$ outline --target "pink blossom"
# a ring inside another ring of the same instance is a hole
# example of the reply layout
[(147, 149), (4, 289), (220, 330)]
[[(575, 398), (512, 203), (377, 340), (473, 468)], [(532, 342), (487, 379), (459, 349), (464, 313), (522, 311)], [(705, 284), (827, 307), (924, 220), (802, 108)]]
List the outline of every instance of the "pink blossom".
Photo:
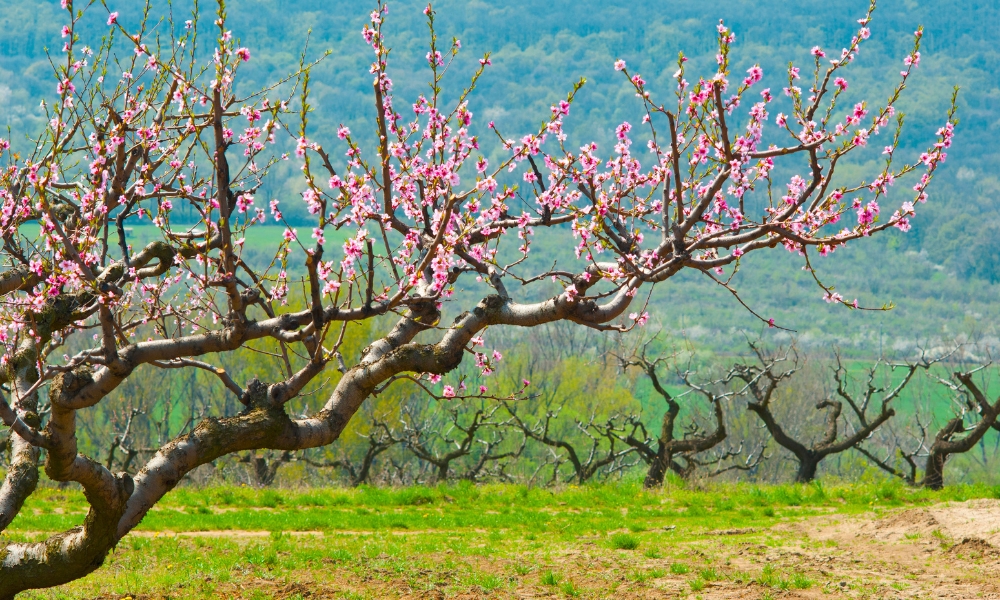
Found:
[(325, 283), (322, 292), (325, 295), (331, 295), (336, 293), (340, 289), (341, 285), (340, 281), (334, 280), (330, 280)]
[(627, 122), (624, 122), (616, 128), (616, 135), (619, 140), (624, 140), (627, 136), (627, 134), (632, 128), (631, 124)]
[(863, 207), (857, 210), (858, 221), (859, 225), (863, 227), (871, 225), (875, 220), (879, 213), (879, 204), (874, 200), (873, 200)]
[(324, 230), (318, 227), (313, 229), (312, 238), (318, 241), (316, 242), (321, 245), (325, 243)]
[(117, 12), (112, 12), (110, 13), (107, 21), (107, 25), (110, 26), (116, 23), (119, 15), (120, 14), (116, 11)]
[(635, 322), (640, 326), (645, 326), (649, 318), (648, 312), (644, 312), (641, 314), (634, 312), (629, 314), (629, 319)]

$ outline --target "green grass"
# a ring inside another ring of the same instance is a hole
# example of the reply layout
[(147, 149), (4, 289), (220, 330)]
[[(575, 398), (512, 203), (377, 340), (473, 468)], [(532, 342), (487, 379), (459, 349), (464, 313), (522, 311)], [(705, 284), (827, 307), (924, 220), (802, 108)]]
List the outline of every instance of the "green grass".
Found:
[(690, 569), (688, 566), (682, 563), (672, 563), (670, 567), (670, 572), (678, 575), (689, 573)]
[(808, 589), (812, 587), (814, 583), (811, 579), (800, 573), (795, 573), (790, 577), (791, 587), (795, 589)]
[(623, 550), (633, 550), (639, 547), (640, 540), (637, 536), (625, 533), (617, 533), (612, 536), (610, 542), (612, 548)]
[[(416, 596), (437, 588), (450, 595), (511, 593), (523, 586), (571, 597), (598, 594), (610, 583), (587, 572), (601, 560), (626, 574), (621, 585), (643, 587), (664, 576), (696, 592), (717, 580), (753, 582), (775, 592), (814, 587), (816, 575), (766, 566), (745, 575), (733, 572), (722, 559), (704, 563), (686, 551), (709, 541), (723, 550), (751, 543), (761, 548), (784, 545), (787, 538), (766, 528), (773, 523), (822, 515), (876, 514), (886, 508), (1000, 496), (1000, 489), (983, 486), (950, 487), (936, 493), (887, 484), (848, 486), (785, 486), (711, 485), (697, 489), (675, 487), (648, 492), (638, 484), (618, 483), (551, 490), (508, 485), (289, 490), (259, 490), (241, 487), (177, 488), (149, 513), (134, 533), (123, 539), (102, 568), (84, 580), (27, 598), (163, 595), (206, 598), (263, 586), (292, 584), (298, 577), (336, 577), (339, 588), (360, 590), (361, 581), (405, 585)], [(7, 540), (32, 541), (82, 523), (87, 506), (80, 491), (43, 488), (34, 494), (4, 536)], [(746, 529), (748, 533), (723, 537), (702, 535), (720, 529)], [(242, 531), (246, 534), (183, 536), (172, 533)], [(403, 595), (366, 587), (374, 597)], [(264, 594), (277, 595), (277, 588), (266, 587)], [(577, 559), (578, 551), (598, 558)]]
[(580, 592), (572, 582), (566, 581), (560, 588), (565, 595), (572, 597), (576, 597), (580, 595)]
[[(260, 490), (244, 487), (180, 488), (167, 495), (141, 522), (138, 532), (239, 530), (316, 532), (356, 531), (377, 532), (397, 530), (440, 531), (483, 529), (502, 537), (558, 533), (568, 537), (626, 529), (630, 531), (609, 535), (612, 548), (637, 549), (645, 539), (659, 538), (666, 526), (674, 525), (684, 531), (761, 526), (787, 516), (807, 516), (835, 509), (841, 513), (856, 513), (881, 507), (920, 506), (939, 502), (1000, 497), (1000, 487), (976, 485), (948, 487), (939, 492), (907, 488), (892, 481), (870, 485), (846, 486), (779, 485), (775, 486), (717, 485), (695, 490), (676, 487), (663, 491), (646, 491), (638, 483), (574, 486), (558, 491), (514, 485), (459, 485), (434, 487), (285, 490)], [(80, 491), (41, 489), (33, 495), (7, 532), (14, 534), (24, 531), (58, 531), (81, 524), (88, 506)], [(730, 505), (748, 510), (729, 510)]]

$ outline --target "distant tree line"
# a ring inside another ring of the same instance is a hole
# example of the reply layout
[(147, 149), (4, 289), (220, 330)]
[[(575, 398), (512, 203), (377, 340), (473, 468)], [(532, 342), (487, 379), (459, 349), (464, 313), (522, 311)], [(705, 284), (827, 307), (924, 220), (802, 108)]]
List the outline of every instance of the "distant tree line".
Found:
[[(553, 328), (532, 338), (531, 347), (512, 347), (508, 352), (508, 388), (525, 388), (520, 397), (479, 395), (450, 398), (431, 388), (438, 397), (428, 404), (425, 391), (402, 382), (381, 392), (382, 401), (366, 408), (355, 426), (334, 447), (309, 451), (254, 451), (216, 461), (188, 477), (193, 483), (233, 482), (262, 487), (274, 485), (394, 485), (433, 484), (457, 480), (518, 482), (539, 486), (583, 483), (626, 477), (642, 478), (647, 487), (661, 486), (668, 478), (809, 482), (821, 476), (850, 477), (863, 471), (884, 473), (912, 485), (937, 489), (945, 485), (945, 466), (960, 455), (961, 467), (948, 481), (975, 481), (1000, 455), (1000, 398), (990, 399), (990, 361), (961, 346), (904, 360), (862, 361), (751, 341), (746, 356), (729, 359), (673, 349), (657, 338), (592, 348), (593, 338)], [(163, 441), (191, 429), (218, 400), (205, 373), (190, 369), (140, 376), (114, 405), (81, 418), (84, 441), (111, 440), (108, 447), (92, 450), (105, 458), (107, 468), (134, 472)], [(236, 414), (240, 409), (235, 396), (214, 409)], [(3, 443), (3, 462), (9, 462), (9, 444)], [(530, 377), (539, 383), (524, 387)]]

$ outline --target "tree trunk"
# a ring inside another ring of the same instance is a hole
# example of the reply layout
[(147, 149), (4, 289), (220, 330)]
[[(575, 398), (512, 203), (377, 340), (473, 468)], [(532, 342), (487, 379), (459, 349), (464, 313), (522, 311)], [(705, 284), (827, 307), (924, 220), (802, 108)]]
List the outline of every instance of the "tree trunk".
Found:
[(438, 471), (435, 483), (442, 483), (447, 482), (449, 470), (450, 462), (444, 462), (437, 465)]
[(657, 488), (662, 486), (664, 481), (669, 459), (662, 451), (650, 462), (644, 482), (644, 488), (649, 489)]
[(943, 471), (948, 454), (940, 451), (932, 451), (927, 459), (924, 478), (921, 486), (934, 490), (940, 490), (943, 486)]
[(798, 483), (811, 483), (816, 477), (817, 469), (822, 457), (811, 455), (797, 457), (799, 464), (795, 482)]
[(0, 549), (0, 567), (4, 576), (0, 579), (0, 600), (11, 600), (21, 591), (58, 586), (80, 578), (98, 569), (103, 563), (106, 556), (119, 540), (117, 529), (119, 521), (126, 509), (126, 503), (134, 488), (132, 478), (122, 472), (105, 483), (110, 489), (107, 498), (102, 498), (99, 494), (85, 488), (88, 500), (93, 504), (82, 525), (52, 536), (43, 542), (29, 543), (11, 543)]
[[(35, 490), (39, 479), (38, 466), (41, 451), (12, 430), (6, 440), (10, 456), (10, 464), (0, 488), (0, 533), (7, 528), (19, 512), (25, 501)], [(38, 407), (38, 392), (27, 393), (38, 378), (37, 371), (35, 366), (36, 354), (32, 345), (22, 344), (14, 360), (17, 371), (15, 382), (16, 391), (13, 408), (19, 418), (32, 428), (40, 428), (40, 419), (37, 413)]]

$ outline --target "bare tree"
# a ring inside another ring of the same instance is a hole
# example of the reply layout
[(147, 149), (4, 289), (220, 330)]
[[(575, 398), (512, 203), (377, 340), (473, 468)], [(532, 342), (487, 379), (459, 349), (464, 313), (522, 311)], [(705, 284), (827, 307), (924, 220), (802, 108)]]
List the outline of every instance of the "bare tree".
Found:
[(274, 483), (279, 469), (294, 460), (293, 452), (287, 451), (281, 452), (250, 452), (240, 457), (239, 462), (250, 465), (251, 484), (255, 487), (260, 488), (269, 487)]
[[(951, 456), (968, 452), (976, 446), (991, 429), (1000, 429), (1000, 397), (991, 404), (982, 388), (974, 381), (974, 375), (986, 366), (973, 370), (953, 373), (951, 382), (943, 378), (938, 380), (955, 394), (957, 414), (936, 431), (932, 440), (928, 441), (928, 429), (917, 414), (916, 423), (920, 433), (915, 438), (916, 442), (909, 451), (897, 440), (884, 458), (879, 458), (870, 450), (859, 448), (861, 452), (880, 468), (912, 485), (919, 485), (937, 490), (944, 486), (944, 467)], [(923, 477), (918, 481), (918, 458), (925, 458)], [(905, 463), (905, 467), (895, 465), (892, 456), (897, 456)]]
[[(553, 108), (540, 128), (521, 136), (486, 128), (500, 158), (495, 165), (479, 154), (467, 97), (491, 62), (485, 55), (467, 87), (446, 106), (442, 78), (460, 47), (438, 48), (429, 6), (431, 93), (401, 105), (414, 110), (409, 121), (397, 112), (384, 33), (388, 16), (379, 3), (363, 33), (372, 50), (373, 137), (364, 144), (346, 127), (319, 133), (310, 128), (310, 73), (323, 66), (305, 61), (290, 77), (253, 92), (236, 85), (251, 54), (229, 31), (224, 2), (211, 17), (180, 24), (151, 3), (133, 29), (103, 4), (66, 4), (65, 51), (53, 59), (54, 89), (44, 130), (25, 148), (0, 144), (0, 238), (3, 248), (0, 276), (0, 380), (10, 401), (0, 401), (0, 418), (12, 431), (11, 465), (0, 488), (0, 531), (8, 526), (37, 485), (41, 449), (50, 480), (81, 484), (90, 507), (82, 525), (38, 542), (7, 542), (0, 550), (0, 600), (88, 575), (159, 500), (198, 467), (229, 455), (262, 450), (291, 452), (331, 445), (374, 391), (397, 377), (429, 381), (451, 394), (459, 381), (446, 380), (469, 353), (484, 373), (497, 367), (485, 346), (484, 332), (561, 322), (603, 331), (628, 329), (646, 322), (645, 291), (687, 269), (705, 275), (740, 299), (728, 276), (746, 254), (782, 246), (804, 257), (909, 224), (919, 203), (901, 202), (894, 212), (883, 196), (888, 182), (916, 174), (916, 200), (927, 199), (926, 187), (953, 139), (954, 108), (921, 161), (897, 165), (897, 151), (865, 181), (833, 186), (841, 160), (888, 127), (898, 99), (917, 63), (920, 34), (885, 105), (858, 105), (848, 128), (830, 120), (839, 112), (840, 82), (867, 36), (870, 12), (840, 58), (822, 70), (817, 59), (813, 90), (789, 87), (789, 99), (755, 92), (764, 74), (755, 66), (745, 77), (731, 79), (729, 55), (735, 37), (725, 25), (718, 28), (719, 64), (702, 78), (678, 71), (679, 101), (659, 102), (638, 73), (616, 63), (650, 119), (642, 124), (651, 152), (647, 167), (631, 152), (631, 124), (620, 124), (612, 155), (600, 158), (596, 144), (569, 142), (564, 126), (580, 84)], [(206, 395), (239, 399), (236, 414), (206, 403), (207, 413), (163, 442), (132, 477), (80, 452), (76, 415), (112, 397), (139, 369), (198, 369), (216, 380)], [(301, 168), (301, 197), (263, 204), (259, 190), (286, 156)], [(570, 228), (578, 237), (550, 270), (538, 273), (526, 259), (537, 236), (558, 236)], [(269, 218), (287, 227), (272, 260), (251, 264), (245, 240)], [(357, 361), (342, 352), (348, 326), (372, 333)], [(272, 362), (238, 381), (221, 364), (250, 364), (246, 356), (269, 356)], [(310, 401), (331, 362), (342, 370), (324, 404)], [(88, 46), (81, 20), (105, 21), (116, 34)], [(154, 224), (153, 242), (133, 248), (127, 229), (137, 222)], [(214, 53), (195, 52), (193, 37), (209, 21)], [(789, 183), (772, 180), (784, 162), (809, 166)], [(790, 116), (764, 138), (768, 112), (780, 105)], [(301, 235), (284, 218), (298, 200), (306, 228)], [(857, 223), (836, 234), (827, 225), (857, 212)], [(828, 301), (854, 306), (818, 279)], [(387, 330), (357, 326), (383, 317), (395, 321)], [(39, 390), (46, 388), (51, 411), (40, 417)], [(842, 201), (846, 195), (869, 196), (857, 206)], [(524, 285), (520, 297), (507, 291), (514, 281)], [(48, 350), (65, 343), (67, 357)], [(182, 224), (181, 208), (196, 222)], [(345, 242), (334, 253), (333, 236)]]
[[(507, 428), (504, 423), (493, 419), (501, 406), (498, 402), (491, 406), (483, 405), (471, 410), (464, 410), (462, 405), (449, 407), (426, 414), (413, 404), (406, 405), (403, 412), (402, 443), (404, 448), (418, 459), (431, 465), (433, 469), (432, 482), (442, 482), (455, 478), (475, 481), (484, 475), (487, 465), (519, 456), (524, 446), (504, 449)], [(464, 468), (456, 472), (454, 463), (463, 464)]]
[(346, 472), (348, 476), (349, 484), (354, 487), (371, 482), (372, 470), (376, 460), (379, 456), (402, 442), (403, 438), (389, 427), (387, 423), (376, 418), (371, 418), (371, 426), (369, 432), (360, 436), (367, 440), (364, 451), (359, 460), (353, 460), (349, 457), (342, 457), (332, 461), (321, 461), (304, 456), (299, 459), (313, 467), (341, 469)]
[(711, 391), (712, 385), (704, 386), (692, 385), (689, 380), (690, 373), (683, 373), (682, 378), (689, 388), (696, 391), (708, 401), (714, 416), (714, 431), (704, 431), (692, 418), (681, 432), (677, 421), (681, 411), (681, 404), (662, 385), (656, 371), (658, 366), (669, 360), (665, 356), (651, 360), (646, 356), (651, 339), (630, 356), (620, 359), (623, 370), (633, 366), (639, 367), (646, 374), (654, 388), (667, 405), (660, 427), (658, 436), (650, 436), (640, 416), (632, 415), (626, 417), (623, 432), (619, 439), (635, 450), (648, 467), (647, 474), (644, 480), (644, 487), (651, 488), (661, 486), (668, 469), (686, 479), (698, 464), (692, 456), (708, 450), (723, 442), (727, 435), (722, 403), (731, 394), (727, 393), (718, 394)]
[(133, 407), (123, 415), (116, 415), (114, 420), (120, 423), (123, 421), (123, 425), (120, 433), (116, 434), (108, 451), (108, 455), (105, 464), (106, 468), (110, 470), (116, 465), (116, 453), (119, 449), (125, 454), (120, 463), (122, 471), (129, 472), (132, 462), (138, 455), (139, 451), (134, 445), (132, 438), (132, 426), (136, 416), (142, 414), (142, 410), (137, 407)]
[(609, 475), (623, 471), (632, 465), (623, 461), (636, 450), (620, 440), (622, 429), (619, 415), (613, 415), (605, 421), (600, 421), (594, 414), (586, 421), (574, 420), (571, 430), (575, 436), (559, 431), (560, 427), (554, 426), (563, 407), (546, 411), (543, 416), (531, 422), (520, 416), (512, 403), (504, 403), (512, 422), (526, 437), (549, 447), (557, 452), (551, 461), (553, 468), (553, 481), (557, 480), (560, 466), (567, 462), (572, 468), (572, 474), (569, 480), (582, 484), (600, 474)]
[[(798, 369), (798, 355), (794, 357), (795, 364), (787, 370), (778, 370), (788, 358), (790, 349), (769, 356), (755, 344), (750, 343), (759, 364), (736, 364), (733, 369), (734, 375), (747, 382), (747, 391), (753, 399), (748, 401), (747, 407), (760, 418), (775, 442), (792, 453), (798, 464), (795, 482), (808, 482), (815, 479), (819, 464), (827, 457), (855, 447), (896, 414), (890, 404), (910, 382), (919, 364), (889, 365), (891, 369), (901, 368), (906, 371), (902, 380), (897, 386), (875, 384), (875, 380), (884, 364), (881, 359), (868, 369), (863, 391), (857, 399), (849, 390), (847, 372), (838, 355), (834, 375), (837, 385), (836, 393), (844, 402), (827, 397), (815, 404), (817, 410), (826, 410), (825, 430), (820, 439), (810, 444), (794, 438), (777, 421), (771, 407), (772, 396), (781, 382), (789, 379)], [(843, 412), (843, 402), (849, 406), (856, 422), (852, 423)], [(876, 396), (880, 396), (878, 412), (873, 416), (869, 415), (869, 409), (875, 402)], [(842, 436), (839, 430), (842, 419), (846, 430)]]

